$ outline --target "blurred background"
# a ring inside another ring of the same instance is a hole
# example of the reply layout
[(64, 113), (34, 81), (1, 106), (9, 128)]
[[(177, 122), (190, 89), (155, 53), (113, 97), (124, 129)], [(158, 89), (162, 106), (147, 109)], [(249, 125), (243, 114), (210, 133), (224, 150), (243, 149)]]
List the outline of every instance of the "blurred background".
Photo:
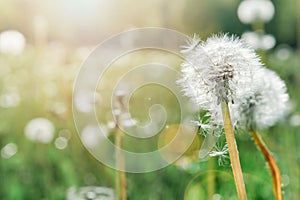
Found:
[[(227, 32), (241, 37), (257, 50), (263, 61), (267, 66), (277, 72), (287, 85), (291, 100), (291, 112), (283, 121), (263, 132), (263, 137), (276, 158), (281, 169), (285, 199), (300, 199), (300, 148), (298, 144), (300, 140), (300, 96), (299, 92), (300, 82), (300, 1), (294, 0), (278, 1), (258, 0), (254, 1), (222, 0), (173, 0), (131, 1), (85, 0), (47, 0), (43, 1), (23, 0), (0, 0), (0, 190), (0, 199), (14, 200), (23, 199), (97, 199), (97, 195), (104, 195), (101, 199), (111, 199), (115, 182), (115, 171), (103, 165), (90, 155), (81, 142), (75, 128), (72, 113), (72, 90), (74, 81), (82, 63), (89, 54), (98, 44), (114, 34), (134, 28), (145, 27), (161, 27), (174, 29), (191, 36), (196, 32), (203, 39), (214, 33)], [(154, 172), (141, 174), (127, 174), (128, 187), (127, 191), (129, 200), (168, 199), (207, 199), (206, 194), (213, 187), (213, 200), (234, 199), (236, 195), (229, 165), (222, 164), (223, 157), (213, 157), (205, 162), (200, 162), (192, 152), (196, 152), (204, 138), (200, 134), (182, 160), (163, 169)], [(250, 199), (274, 199), (272, 189), (271, 177), (263, 159), (246, 132), (237, 136), (242, 164)], [(179, 121), (179, 113), (175, 110), (177, 102), (172, 100), (172, 94), (154, 87), (147, 87), (133, 95), (131, 103), (131, 115), (141, 121), (145, 120), (150, 105), (163, 102), (171, 117), (167, 122), (169, 130), (163, 130), (164, 137), (159, 137), (150, 142), (160, 146), (172, 139), (172, 129)], [(113, 64), (115, 68), (111, 71), (109, 77), (121, 76), (123, 72), (141, 63), (145, 63), (150, 60), (161, 60), (179, 69), (181, 61), (168, 54), (147, 51), (124, 58)], [(114, 125), (110, 118), (100, 117), (108, 135), (113, 135)], [(111, 91), (113, 84), (106, 80), (103, 87), (98, 89), (104, 94), (103, 98)], [(85, 145), (95, 145), (91, 134), (87, 134)], [(106, 108), (110, 102), (100, 101), (101, 107)], [(211, 180), (211, 170), (214, 170), (214, 184)], [(89, 127), (86, 132), (94, 132), (93, 128)], [(83, 110), (88, 106), (79, 104)], [(128, 149), (133, 144), (128, 143)]]

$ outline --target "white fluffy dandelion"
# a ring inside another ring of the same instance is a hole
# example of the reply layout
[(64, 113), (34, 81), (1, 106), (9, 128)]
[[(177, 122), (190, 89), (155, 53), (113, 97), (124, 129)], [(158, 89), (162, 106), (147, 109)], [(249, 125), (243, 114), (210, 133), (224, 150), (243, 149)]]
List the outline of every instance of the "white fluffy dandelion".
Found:
[(211, 120), (214, 124), (222, 124), (223, 122), (220, 105), (219, 107), (220, 102), (225, 102), (230, 104), (234, 102), (236, 98), (236, 91), (238, 87), (241, 88), (249, 86), (252, 81), (252, 75), (254, 71), (260, 68), (261, 64), (253, 49), (249, 48), (244, 42), (235, 37), (226, 35), (216, 35), (209, 38), (204, 42), (195, 37), (188, 42), (189, 46), (185, 47), (186, 49), (182, 51), (186, 58), (182, 65), (183, 76), (178, 82), (183, 86), (183, 90), (186, 96), (190, 97), (199, 107), (201, 109), (209, 111), (209, 113)]
[[(211, 156), (223, 156), (228, 145), (228, 150), (237, 191), (239, 199), (247, 200), (246, 191), (236, 143), (234, 133), (232, 122), (230, 114), (230, 110), (237, 110), (243, 107), (241, 102), (245, 101), (245, 110), (246, 115), (251, 104), (247, 100), (247, 92), (243, 93), (243, 91), (256, 86), (261, 86), (261, 82), (255, 79), (265, 77), (257, 75), (264, 71), (261, 63), (254, 50), (250, 48), (242, 41), (237, 38), (226, 35), (217, 35), (209, 38), (204, 43), (195, 37), (188, 43), (188, 47), (183, 52), (186, 58), (182, 65), (183, 78), (178, 81), (183, 86), (185, 95), (191, 98), (201, 110), (206, 110), (210, 118), (210, 122), (214, 127), (223, 126), (226, 138), (227, 145), (224, 151), (214, 151), (209, 154)], [(203, 149), (200, 149), (198, 157), (202, 157)], [(235, 123), (240, 119), (233, 117)], [(235, 102), (239, 102), (237, 108)], [(255, 93), (254, 90), (249, 92)]]
[[(183, 52), (186, 58), (182, 65), (183, 77), (178, 81), (183, 87), (185, 95), (191, 98), (198, 105), (200, 109), (207, 111), (212, 127), (222, 126), (223, 122), (227, 145), (224, 149), (218, 149), (210, 152), (209, 156), (224, 156), (228, 149), (233, 173), (239, 199), (247, 199), (246, 191), (244, 182), (237, 148), (232, 125), (232, 121), (239, 125), (243, 125), (251, 133), (255, 143), (264, 155), (268, 163), (272, 176), (275, 195), (279, 200), (282, 195), (280, 172), (273, 157), (257, 132), (258, 128), (265, 128), (273, 125), (287, 113), (289, 96), (286, 92), (286, 87), (283, 81), (272, 71), (264, 68), (253, 49), (249, 48), (244, 42), (236, 38), (223, 35), (210, 37), (204, 43), (195, 37), (188, 42), (188, 45)], [(200, 149), (199, 155), (200, 159), (204, 149)]]
[(286, 115), (289, 109), (288, 105), (289, 97), (286, 91), (286, 85), (275, 72), (265, 68), (261, 68), (256, 75), (254, 74), (255, 81), (250, 85), (246, 88), (240, 88), (237, 92), (237, 98), (235, 103), (232, 107), (232, 112), (234, 115), (234, 117), (239, 119), (240, 124), (245, 125), (247, 129), (252, 130), (266, 128), (275, 124), (275, 123)]

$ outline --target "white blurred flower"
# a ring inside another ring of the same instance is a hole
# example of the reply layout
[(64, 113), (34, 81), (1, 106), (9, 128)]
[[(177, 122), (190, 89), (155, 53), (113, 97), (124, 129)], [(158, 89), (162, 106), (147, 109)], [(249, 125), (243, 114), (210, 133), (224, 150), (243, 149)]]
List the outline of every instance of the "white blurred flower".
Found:
[(93, 148), (97, 147), (102, 139), (107, 137), (108, 135), (108, 131), (106, 127), (107, 126), (101, 125), (88, 125), (82, 130), (81, 135), (81, 140), (85, 146), (89, 148)]
[(18, 149), (17, 145), (14, 143), (9, 143), (5, 145), (1, 150), (1, 156), (6, 159), (7, 159), (13, 156), (17, 153)]
[(95, 104), (99, 103), (100, 100), (101, 102), (101, 97), (99, 93), (91, 91), (87, 89), (86, 90), (82, 90), (77, 92), (75, 92), (74, 97), (74, 102), (73, 102), (76, 109), (81, 112), (88, 113), (93, 111), (95, 106)]
[(30, 140), (42, 143), (50, 143), (52, 140), (54, 136), (54, 133), (55, 129), (53, 124), (52, 123), (52, 122), (45, 118), (35, 118), (28, 122), (25, 128), (24, 133), (25, 131), (25, 136)]
[(223, 122), (221, 111), (220, 101), (230, 103), (235, 101), (236, 95), (236, 89), (247, 87), (251, 84), (253, 71), (257, 70), (261, 65), (259, 60), (253, 49), (249, 48), (246, 44), (237, 38), (226, 35), (221, 35), (219, 36), (213, 36), (209, 38), (204, 42), (197, 42), (198, 44), (188, 51), (184, 51), (186, 59), (182, 65), (182, 69), (183, 77), (178, 82), (182, 85), (185, 95), (189, 97), (198, 105), (200, 109), (207, 110), (212, 122), (216, 124), (222, 124)]
[(275, 9), (273, 3), (269, 0), (245, 0), (240, 3), (240, 4), (237, 11), (238, 16), (241, 22), (247, 24), (255, 22), (257, 20), (264, 22), (268, 22), (273, 18), (275, 11)]
[(246, 126), (246, 128), (251, 130), (259, 128), (266, 128), (275, 124), (279, 120), (286, 115), (289, 110), (288, 104), (289, 100), (289, 96), (286, 92), (286, 85), (279, 77), (276, 73), (270, 70), (265, 68), (261, 68), (259, 72), (253, 75), (254, 79), (253, 83), (246, 88), (238, 88), (237, 93), (238, 99), (237, 97), (235, 104), (231, 106), (233, 115), (232, 117), (237, 119), (240, 123), (242, 125)]
[(69, 188), (67, 192), (66, 199), (69, 200), (87, 200), (85, 199), (94, 200), (115, 200), (114, 190), (111, 188), (95, 186), (85, 186), (87, 187), (82, 187), (77, 189), (74, 187)]
[(8, 30), (6, 31), (2, 31), (4, 32), (0, 33), (0, 52), (5, 53), (16, 55), (20, 54), (22, 53), (24, 49), (26, 44), (26, 40), (23, 34), (18, 31), (14, 30)]
[(275, 45), (276, 44), (276, 40), (274, 36), (269, 34), (264, 34), (266, 35), (255, 33), (257, 32), (246, 32), (242, 34), (242, 39), (252, 47), (255, 49), (259, 49), (266, 50), (272, 49)]

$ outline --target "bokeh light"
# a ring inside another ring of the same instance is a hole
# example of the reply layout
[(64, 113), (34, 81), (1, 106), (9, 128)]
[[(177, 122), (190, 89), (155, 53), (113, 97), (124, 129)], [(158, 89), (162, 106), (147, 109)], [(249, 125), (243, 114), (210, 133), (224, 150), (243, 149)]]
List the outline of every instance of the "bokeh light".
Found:
[(17, 145), (14, 143), (9, 143), (5, 145), (1, 150), (1, 154), (2, 158), (8, 159), (9, 158), (13, 156), (17, 153), (18, 149)]

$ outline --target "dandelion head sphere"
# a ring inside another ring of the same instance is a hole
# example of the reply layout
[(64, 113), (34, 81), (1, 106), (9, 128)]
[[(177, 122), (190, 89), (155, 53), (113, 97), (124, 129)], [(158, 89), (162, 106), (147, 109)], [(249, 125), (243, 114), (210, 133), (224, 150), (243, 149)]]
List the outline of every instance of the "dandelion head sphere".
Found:
[(237, 92), (238, 100), (237, 98), (236, 104), (232, 106), (233, 113), (239, 120), (240, 124), (251, 130), (266, 128), (275, 124), (279, 120), (287, 114), (289, 110), (288, 104), (289, 96), (286, 91), (286, 86), (285, 84), (276, 73), (266, 68), (261, 68), (257, 73), (253, 75), (254, 82), (246, 88), (240, 88)]
[(209, 111), (212, 122), (219, 124), (223, 123), (219, 103), (224, 102), (231, 104), (235, 102), (236, 96), (236, 89), (246, 87), (251, 83), (253, 71), (254, 71), (261, 66), (260, 60), (258, 58), (253, 49), (249, 48), (244, 42), (234, 36), (222, 35), (215, 35), (204, 41), (202, 41), (196, 36), (189, 41), (187, 46), (183, 52), (185, 54), (186, 58), (182, 65), (182, 69), (183, 75), (179, 82), (182, 85), (185, 95), (191, 98), (201, 109)]

